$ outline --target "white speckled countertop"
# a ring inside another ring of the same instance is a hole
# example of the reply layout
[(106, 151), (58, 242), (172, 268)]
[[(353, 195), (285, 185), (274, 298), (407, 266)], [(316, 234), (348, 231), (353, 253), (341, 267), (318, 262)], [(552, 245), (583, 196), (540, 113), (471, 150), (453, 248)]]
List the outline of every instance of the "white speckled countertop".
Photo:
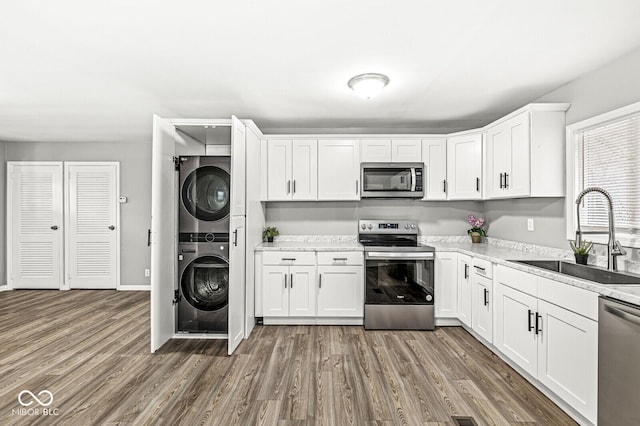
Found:
[[(602, 285), (595, 282), (584, 280), (523, 264), (511, 262), (508, 260), (564, 260), (572, 262), (573, 258), (571, 251), (502, 240), (488, 239), (488, 243), (472, 244), (467, 237), (420, 237), (418, 242), (435, 247), (437, 251), (450, 251), (471, 255), (478, 258), (581, 288), (633, 304), (640, 305), (640, 285)], [(364, 251), (363, 246), (357, 242), (357, 237), (349, 235), (338, 235), (334, 236), (287, 236), (277, 237), (274, 243), (262, 243), (255, 247), (255, 251)]]

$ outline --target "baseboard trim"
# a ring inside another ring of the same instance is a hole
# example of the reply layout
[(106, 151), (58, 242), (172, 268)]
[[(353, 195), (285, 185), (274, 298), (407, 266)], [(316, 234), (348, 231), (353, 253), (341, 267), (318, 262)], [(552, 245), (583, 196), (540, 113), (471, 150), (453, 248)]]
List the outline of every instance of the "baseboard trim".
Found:
[(263, 317), (263, 324), (266, 325), (363, 325), (363, 318), (358, 317), (354, 318), (343, 317), (327, 318), (318, 318), (310, 317), (312, 318), (296, 317), (293, 318), (289, 317)]
[(435, 318), (435, 325), (440, 327), (445, 326), (460, 326), (461, 324), (460, 320), (456, 318)]
[(120, 285), (118, 289), (116, 290), (121, 291), (150, 291), (150, 285)]

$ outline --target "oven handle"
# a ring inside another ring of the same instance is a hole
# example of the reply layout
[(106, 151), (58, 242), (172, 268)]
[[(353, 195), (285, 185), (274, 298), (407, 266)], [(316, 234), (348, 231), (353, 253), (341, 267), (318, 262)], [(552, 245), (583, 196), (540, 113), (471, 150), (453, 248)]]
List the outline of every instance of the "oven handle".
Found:
[(416, 170), (415, 168), (411, 168), (411, 192), (415, 192), (416, 188)]
[(416, 252), (375, 252), (366, 252), (365, 259), (379, 259), (383, 260), (388, 259), (396, 259), (419, 260), (425, 260), (434, 259), (434, 252), (422, 252), (424, 253)]

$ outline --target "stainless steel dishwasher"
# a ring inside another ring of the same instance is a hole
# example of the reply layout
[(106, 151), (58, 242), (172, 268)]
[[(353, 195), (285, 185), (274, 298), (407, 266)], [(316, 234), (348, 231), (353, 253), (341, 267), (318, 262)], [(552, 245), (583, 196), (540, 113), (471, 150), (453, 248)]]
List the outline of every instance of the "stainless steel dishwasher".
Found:
[(599, 341), (598, 374), (598, 426), (617, 425), (640, 425), (640, 307), (605, 297), (601, 297), (599, 303)]

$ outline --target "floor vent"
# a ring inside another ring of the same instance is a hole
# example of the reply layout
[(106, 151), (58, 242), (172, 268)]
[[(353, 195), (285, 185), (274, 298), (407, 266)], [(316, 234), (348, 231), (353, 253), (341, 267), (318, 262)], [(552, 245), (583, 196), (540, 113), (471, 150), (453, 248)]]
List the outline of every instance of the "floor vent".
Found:
[(474, 419), (472, 417), (458, 416), (453, 416), (452, 418), (456, 426), (478, 426)]

